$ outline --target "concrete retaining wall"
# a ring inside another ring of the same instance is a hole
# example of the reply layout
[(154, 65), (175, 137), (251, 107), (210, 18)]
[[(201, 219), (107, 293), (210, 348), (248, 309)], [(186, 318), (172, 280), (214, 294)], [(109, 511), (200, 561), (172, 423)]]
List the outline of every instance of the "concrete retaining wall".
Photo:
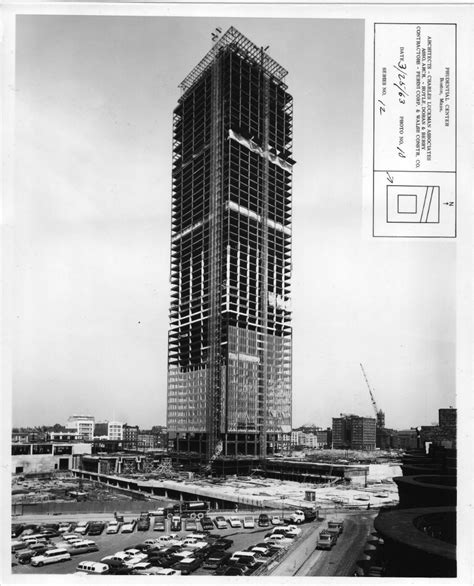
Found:
[(12, 515), (19, 515), (63, 514), (70, 513), (82, 513), (86, 514), (103, 513), (125, 512), (131, 513), (152, 510), (160, 506), (166, 506), (169, 501), (156, 501), (152, 502), (141, 500), (135, 500), (118, 499), (111, 501), (56, 502), (34, 503), (29, 503), (12, 505)]

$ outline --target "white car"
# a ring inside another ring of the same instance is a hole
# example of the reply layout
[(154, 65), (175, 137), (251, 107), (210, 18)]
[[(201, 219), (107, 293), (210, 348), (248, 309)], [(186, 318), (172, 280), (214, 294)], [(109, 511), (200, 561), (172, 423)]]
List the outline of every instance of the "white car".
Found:
[(228, 519), (228, 520), (230, 527), (235, 528), (240, 528), (242, 527), (240, 518), (235, 516), (233, 516)]
[(121, 533), (131, 533), (134, 531), (136, 524), (136, 520), (132, 520), (132, 521), (125, 522), (122, 526)]
[(295, 525), (287, 525), (285, 528), (287, 535), (296, 537), (297, 536), (300, 534), (301, 534), (301, 529)]
[(176, 545), (180, 545), (182, 544), (182, 540), (178, 538), (174, 535), (163, 535), (155, 539), (156, 544), (161, 545), (165, 545), (169, 546)]
[(279, 516), (273, 516), (272, 515), (271, 520), (272, 525), (279, 525), (283, 524), (283, 522)]
[(70, 543), (78, 542), (84, 540), (79, 535), (75, 534), (69, 534), (67, 535), (63, 535), (62, 538), (65, 542)]
[(74, 529), (75, 533), (85, 535), (87, 531), (89, 526), (89, 522), (87, 521), (80, 521)]
[(42, 566), (47, 564), (56, 563), (69, 560), (71, 559), (71, 555), (66, 549), (59, 548), (55, 549), (47, 550), (44, 554), (32, 557), (31, 560), (31, 566)]
[(243, 527), (246, 528), (254, 528), (255, 526), (255, 522), (253, 517), (251, 516), (245, 516), (243, 520)]
[(108, 524), (106, 531), (107, 534), (114, 534), (118, 533), (121, 526), (121, 523), (116, 520), (111, 520)]
[(273, 545), (285, 547), (290, 543), (292, 542), (292, 539), (291, 539), (280, 534), (273, 534), (263, 540), (265, 543), (269, 543)]
[(124, 561), (124, 565), (128, 567), (133, 568), (144, 561), (147, 557), (146, 555), (144, 559), (141, 555), (137, 556), (134, 556)]
[(181, 575), (181, 571), (170, 568), (163, 568), (156, 573), (159, 575), (171, 576), (174, 575)]
[(140, 562), (133, 567), (132, 574), (145, 575), (155, 575), (160, 573), (161, 567), (154, 566), (149, 562)]
[(199, 540), (205, 540), (207, 537), (206, 533), (194, 532), (190, 534), (188, 538), (195, 538)]

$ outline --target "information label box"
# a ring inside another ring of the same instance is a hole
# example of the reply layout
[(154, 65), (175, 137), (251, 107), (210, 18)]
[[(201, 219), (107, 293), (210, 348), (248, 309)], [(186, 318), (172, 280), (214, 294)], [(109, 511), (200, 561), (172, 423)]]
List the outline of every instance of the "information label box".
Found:
[(373, 236), (388, 237), (456, 237), (456, 24), (414, 24), (376, 23), (374, 30), (373, 161)]

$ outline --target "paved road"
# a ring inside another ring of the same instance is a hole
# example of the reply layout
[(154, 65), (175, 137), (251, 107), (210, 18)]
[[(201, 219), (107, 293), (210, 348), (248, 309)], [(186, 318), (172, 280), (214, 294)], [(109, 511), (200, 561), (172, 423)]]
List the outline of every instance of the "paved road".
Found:
[[(313, 550), (313, 552), (302, 566), (298, 570), (295, 575), (300, 576), (351, 576), (357, 561), (362, 558), (366, 543), (373, 529), (373, 521), (377, 512), (367, 512), (354, 515), (346, 516), (344, 520), (344, 532), (339, 538), (337, 543), (333, 549), (328, 551), (324, 550)], [(343, 514), (338, 517), (342, 518)]]

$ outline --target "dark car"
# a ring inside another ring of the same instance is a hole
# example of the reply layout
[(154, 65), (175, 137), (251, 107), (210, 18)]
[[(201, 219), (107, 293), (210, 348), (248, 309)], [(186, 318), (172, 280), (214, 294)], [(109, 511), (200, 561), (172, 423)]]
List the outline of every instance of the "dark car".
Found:
[(175, 558), (171, 555), (167, 555), (151, 554), (149, 551), (148, 556), (148, 560), (154, 565), (159, 566), (165, 568), (169, 568), (175, 565), (179, 559)]
[(192, 557), (188, 557), (175, 564), (172, 569), (180, 570), (183, 575), (191, 574), (192, 573), (201, 567), (202, 561), (201, 559)]
[(203, 564), (203, 568), (212, 569), (216, 569), (223, 565), (225, 565), (230, 558), (232, 554), (221, 551), (219, 552), (211, 552), (206, 559)]
[(138, 519), (137, 527), (137, 531), (146, 531), (150, 529), (150, 518), (147, 516), (143, 516)]
[(260, 542), (262, 543), (258, 543), (251, 547), (259, 547), (268, 549), (270, 553), (270, 555), (273, 555), (278, 552), (281, 551), (281, 548), (275, 546), (268, 542)]
[(49, 540), (60, 535), (60, 532), (52, 529), (42, 529), (39, 534), (42, 537)]
[(217, 568), (213, 575), (247, 575), (249, 571), (248, 567), (242, 564), (236, 562), (230, 563), (230, 559), (229, 562)]
[(201, 525), (204, 531), (211, 531), (214, 529), (214, 525), (212, 519), (209, 517), (206, 516), (201, 519)]
[(32, 557), (39, 554), (36, 552), (30, 549), (26, 549), (15, 552), (15, 556), (16, 560), (21, 564), (26, 564), (30, 563)]
[(233, 540), (224, 538), (220, 538), (215, 541), (212, 545), (213, 548), (223, 550), (229, 549), (233, 544)]
[(42, 525), (43, 528), (47, 530), (59, 531), (59, 523), (46, 523)]
[(16, 538), (22, 533), (25, 526), (24, 524), (13, 524), (12, 527), (11, 536), (12, 538)]
[(261, 527), (267, 527), (271, 525), (270, 517), (267, 514), (263, 513), (259, 515), (258, 520), (258, 526)]
[(131, 574), (132, 568), (129, 567), (125, 565), (122, 561), (116, 560), (110, 560), (106, 562), (109, 567), (110, 574), (119, 575), (124, 575)]
[(31, 534), (40, 532), (41, 528), (41, 526), (36, 524), (25, 524), (23, 528), (23, 533), (25, 536)]
[(101, 522), (94, 522), (90, 524), (88, 534), (91, 535), (101, 535), (105, 528), (105, 523)]

